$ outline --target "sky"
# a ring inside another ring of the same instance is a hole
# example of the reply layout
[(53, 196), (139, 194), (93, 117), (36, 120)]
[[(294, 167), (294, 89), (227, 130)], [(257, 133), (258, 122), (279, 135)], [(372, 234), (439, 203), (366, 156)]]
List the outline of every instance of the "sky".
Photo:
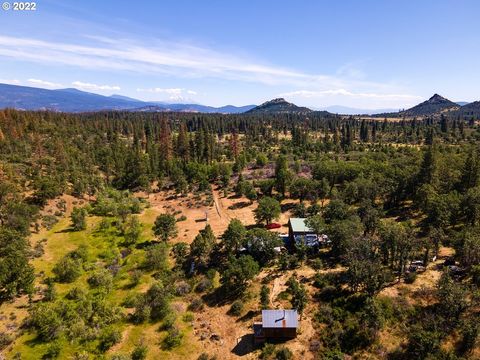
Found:
[(37, 0), (35, 11), (0, 10), (0, 82), (51, 89), (74, 88), (104, 95), (119, 94), (147, 101), (190, 102), (216, 106), (258, 104), (276, 97), (282, 97), (299, 105), (319, 109), (334, 105), (366, 109), (399, 109), (411, 107), (437, 93), (455, 101), (469, 101), (480, 100), (479, 82), (480, 28), (477, 24), (480, 11), (480, 1), (472, 0), (362, 0), (324, 1), (304, 0), (215, 0), (109, 1)]

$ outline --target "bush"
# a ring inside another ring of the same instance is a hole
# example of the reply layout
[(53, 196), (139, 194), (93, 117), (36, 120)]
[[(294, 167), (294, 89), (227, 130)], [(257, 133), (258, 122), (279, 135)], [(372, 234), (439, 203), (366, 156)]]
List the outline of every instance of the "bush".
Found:
[(321, 270), (323, 267), (323, 263), (321, 259), (317, 258), (313, 259), (312, 258), (309, 262), (310, 267), (315, 270)]
[(88, 295), (88, 291), (82, 288), (78, 287), (73, 287), (73, 288), (69, 290), (70, 291), (66, 294), (66, 298), (70, 300), (78, 300), (82, 301), (86, 299)]
[(100, 339), (99, 337), (100, 342), (99, 346), (100, 350), (104, 352), (108, 350), (109, 348), (121, 341), (122, 336), (120, 331), (119, 330), (112, 327), (108, 328), (104, 329), (100, 335)]
[(77, 208), (75, 207), (72, 211), (71, 216), (70, 216), (72, 224), (72, 228), (76, 231), (78, 231), (85, 230), (87, 226), (86, 221), (87, 212), (86, 209), (82, 208)]
[(439, 335), (435, 332), (430, 331), (426, 331), (420, 328), (412, 328), (409, 333), (408, 352), (413, 358), (418, 359), (424, 359), (430, 354), (436, 353), (439, 348), (440, 342)]
[(12, 343), (14, 339), (13, 336), (4, 332), (1, 332), (0, 335), (0, 350), (2, 350), (4, 349)]
[(181, 343), (183, 336), (183, 335), (177, 327), (172, 327), (174, 328), (169, 329), (166, 336), (163, 341), (163, 348), (167, 350), (169, 350), (179, 346)]
[(161, 328), (163, 330), (169, 330), (173, 328), (174, 328), (176, 320), (176, 314), (173, 312), (171, 312), (167, 314), (163, 320), (163, 322)]
[(187, 322), (191, 322), (194, 321), (194, 317), (193, 313), (189, 312), (187, 312), (183, 315), (182, 319), (183, 321), (189, 323)]
[(111, 274), (108, 270), (104, 269), (101, 269), (96, 271), (89, 277), (87, 281), (90, 286), (95, 287), (100, 287), (105, 289), (108, 291), (110, 291), (113, 285), (113, 278)]
[(242, 301), (238, 300), (231, 305), (231, 307), (228, 313), (231, 315), (236, 316), (240, 316), (243, 311), (244, 307), (244, 303)]
[(58, 219), (56, 216), (50, 215), (46, 215), (42, 217), (42, 224), (47, 230), (51, 230), (56, 223), (58, 223)]
[(191, 289), (190, 285), (186, 282), (181, 282), (176, 285), (175, 294), (178, 296), (184, 296), (190, 292), (191, 290)]
[(61, 259), (54, 267), (52, 271), (56, 276), (56, 278), (59, 282), (70, 283), (74, 281), (81, 275), (82, 271), (82, 260), (72, 258), (67, 256)]
[(203, 301), (199, 298), (194, 298), (191, 302), (188, 307), (188, 310), (195, 312), (198, 312), (204, 309), (204, 305)]
[(144, 266), (149, 270), (164, 271), (168, 269), (168, 248), (165, 243), (161, 243), (150, 247), (147, 249), (146, 254)]
[(415, 272), (409, 272), (405, 274), (405, 279), (404, 277), (405, 283), (409, 284), (413, 284), (415, 281), (417, 277), (417, 273)]
[(472, 281), (476, 286), (480, 287), (480, 265), (476, 265), (471, 268)]
[(134, 293), (130, 293), (126, 295), (121, 305), (127, 308), (132, 308), (136, 307), (137, 304), (140, 299), (141, 299), (142, 295), (143, 294)]
[(268, 360), (272, 358), (275, 352), (275, 346), (273, 345), (274, 344), (266, 343), (261, 350), (259, 357), (262, 360)]
[(43, 355), (42, 359), (55, 359), (59, 357), (62, 348), (61, 345), (56, 341), (54, 342), (53, 342), (48, 345), (46, 353)]
[(276, 356), (276, 360), (288, 360), (293, 358), (293, 353), (287, 348), (285, 347), (281, 347), (283, 348), (278, 349), (275, 354)]
[(195, 291), (199, 293), (207, 291), (213, 287), (213, 284), (211, 280), (207, 278), (202, 278), (204, 279), (201, 279), (195, 288)]
[(131, 359), (134, 360), (142, 360), (146, 359), (148, 353), (148, 349), (146, 345), (140, 344), (141, 345), (137, 345), (133, 351), (132, 350)]
[(130, 275), (130, 281), (131, 287), (134, 287), (140, 283), (141, 278), (143, 274), (142, 271), (138, 270), (133, 270)]

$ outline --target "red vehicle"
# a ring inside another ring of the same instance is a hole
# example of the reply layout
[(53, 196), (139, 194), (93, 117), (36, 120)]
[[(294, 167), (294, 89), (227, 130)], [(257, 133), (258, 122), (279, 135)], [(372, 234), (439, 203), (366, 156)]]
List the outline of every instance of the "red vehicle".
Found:
[(264, 227), (269, 230), (279, 228), (281, 227), (281, 224), (277, 223), (272, 223), (268, 224)]

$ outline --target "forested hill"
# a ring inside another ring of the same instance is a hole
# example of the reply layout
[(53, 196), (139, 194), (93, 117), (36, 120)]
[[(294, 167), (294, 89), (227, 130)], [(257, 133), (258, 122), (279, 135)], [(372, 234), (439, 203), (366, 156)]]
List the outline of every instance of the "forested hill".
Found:
[(433, 116), (442, 114), (449, 115), (455, 115), (459, 113), (455, 111), (463, 108), (458, 104), (447, 99), (435, 93), (431, 98), (413, 107), (408, 109), (393, 113), (385, 113), (372, 115), (375, 117), (406, 117), (410, 118), (417, 117)]
[(463, 118), (480, 118), (480, 101), (476, 101), (474, 102), (468, 103), (465, 105), (461, 107), (456, 111), (455, 110), (455, 115), (459, 116)]
[(460, 107), (459, 105), (435, 93), (431, 98), (409, 109), (400, 112), (401, 116), (407, 116), (412, 117), (419, 116), (432, 115), (448, 111), (458, 110)]
[(278, 98), (265, 102), (258, 106), (246, 112), (254, 115), (255, 114), (304, 114), (312, 112), (312, 110), (305, 107), (300, 107), (292, 103), (287, 102), (284, 98)]

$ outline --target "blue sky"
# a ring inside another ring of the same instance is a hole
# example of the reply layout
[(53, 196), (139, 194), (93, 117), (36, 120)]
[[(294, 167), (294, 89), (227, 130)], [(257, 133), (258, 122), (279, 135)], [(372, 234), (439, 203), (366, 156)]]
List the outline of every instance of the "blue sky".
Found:
[(471, 101), (480, 99), (479, 82), (480, 28), (477, 24), (480, 11), (480, 2), (472, 0), (343, 1), (219, 0), (106, 1), (38, 0), (36, 12), (0, 11), (0, 82), (48, 88), (73, 87), (105, 95), (120, 94), (146, 100), (178, 102), (194, 102), (216, 106), (228, 104), (240, 105), (255, 104), (280, 96), (301, 105), (317, 108), (333, 105), (340, 105), (368, 109), (408, 107), (426, 99), (436, 92), (453, 100)]

